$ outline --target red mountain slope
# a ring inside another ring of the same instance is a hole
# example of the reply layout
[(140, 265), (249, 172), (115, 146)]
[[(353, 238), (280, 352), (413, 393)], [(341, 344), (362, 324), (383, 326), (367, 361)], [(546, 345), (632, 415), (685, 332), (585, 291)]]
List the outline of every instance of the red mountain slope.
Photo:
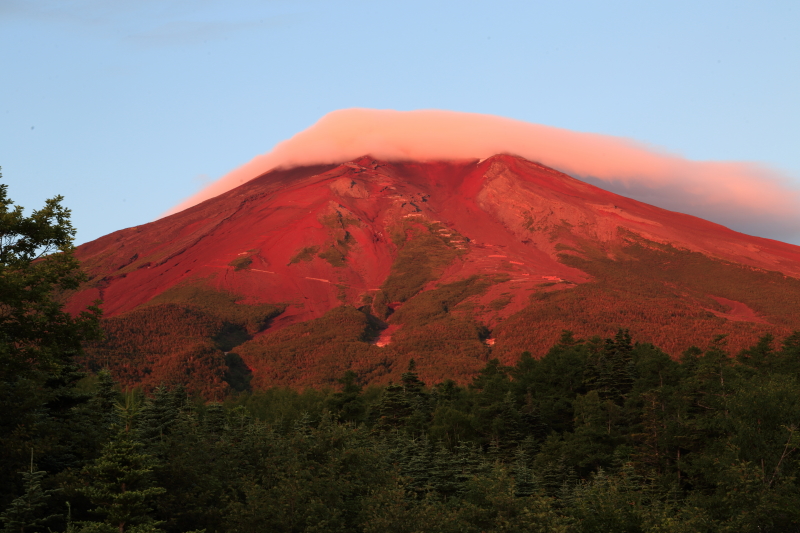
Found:
[[(553, 342), (565, 327), (580, 335), (603, 334), (628, 326), (639, 340), (659, 343), (675, 353), (714, 334), (728, 334), (732, 347), (741, 347), (766, 332), (782, 334), (800, 326), (795, 302), (800, 301), (800, 247), (744, 235), (698, 218), (660, 209), (599, 189), (551, 169), (517, 157), (498, 155), (483, 161), (382, 163), (366, 157), (344, 164), (273, 171), (213, 199), (150, 224), (122, 230), (79, 247), (78, 254), (93, 280), (69, 302), (74, 311), (99, 298), (113, 333), (105, 344), (90, 349), (93, 364), (110, 360), (124, 379), (149, 383), (162, 379), (191, 381), (206, 394), (221, 392), (232, 381), (253, 374), (253, 385), (326, 383), (353, 367), (367, 380), (387, 380), (403, 371), (409, 357), (416, 357), (421, 375), (431, 380), (453, 375), (467, 377), (494, 355), (510, 362), (526, 349), (537, 352)], [(190, 336), (152, 335), (162, 313), (172, 316), (188, 310), (203, 318), (184, 319), (204, 322)], [(165, 360), (186, 359), (192, 350), (216, 360), (191, 380), (180, 372), (185, 365), (173, 364), (169, 372), (158, 370)], [(226, 363), (221, 352), (233, 350), (245, 360), (229, 355)], [(160, 338), (160, 342), (133, 342), (137, 338)]]

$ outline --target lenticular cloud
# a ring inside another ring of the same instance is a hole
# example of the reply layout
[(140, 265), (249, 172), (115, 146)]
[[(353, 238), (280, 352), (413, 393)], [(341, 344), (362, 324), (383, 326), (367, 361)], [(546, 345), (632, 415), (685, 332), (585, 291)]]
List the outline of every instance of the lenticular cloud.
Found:
[(348, 161), (366, 154), (385, 160), (428, 160), (481, 159), (500, 153), (517, 155), (546, 165), (613, 191), (665, 208), (691, 214), (727, 225), (739, 231), (792, 241), (798, 241), (800, 194), (788, 188), (779, 174), (754, 164), (737, 162), (699, 162), (660, 152), (631, 140), (604, 135), (577, 132), (489, 115), (433, 110), (409, 111), (346, 109), (327, 114), (311, 127), (276, 145), (271, 152), (258, 156), (172, 209), (169, 213), (177, 212), (227, 191), (274, 168)]

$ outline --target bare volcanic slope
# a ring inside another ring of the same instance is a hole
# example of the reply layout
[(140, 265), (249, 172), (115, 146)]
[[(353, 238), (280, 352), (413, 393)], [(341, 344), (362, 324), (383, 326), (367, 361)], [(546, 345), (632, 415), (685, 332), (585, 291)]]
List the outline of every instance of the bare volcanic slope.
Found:
[(147, 225), (122, 230), (79, 247), (78, 254), (93, 279), (69, 301), (74, 311), (99, 298), (103, 301), (108, 339), (89, 348), (90, 365), (110, 365), (123, 381), (151, 386), (166, 381), (180, 381), (208, 396), (220, 394), (229, 386), (324, 385), (352, 367), (366, 382), (396, 379), (413, 356), (421, 376), (429, 382), (453, 376), (466, 380), (492, 356), (511, 363), (526, 349), (539, 354), (568, 328), (580, 336), (611, 333), (628, 326), (636, 339), (664, 346), (674, 354), (724, 333), (734, 350), (767, 333), (782, 335), (800, 327), (800, 247), (744, 235), (712, 223), (624, 198), (522, 158), (500, 155), (481, 161), (387, 163), (365, 157), (343, 164), (272, 171), (211, 200)]

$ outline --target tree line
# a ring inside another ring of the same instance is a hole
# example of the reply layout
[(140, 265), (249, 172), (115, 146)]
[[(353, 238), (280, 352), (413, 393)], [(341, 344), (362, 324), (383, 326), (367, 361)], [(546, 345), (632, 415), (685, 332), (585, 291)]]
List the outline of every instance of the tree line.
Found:
[(12, 444), (26, 454), (13, 457), (17, 472), (5, 471), (2, 518), (7, 531), (364, 531), (795, 531), (800, 523), (800, 493), (798, 486), (800, 331), (778, 343), (768, 337), (732, 358), (721, 338), (711, 339), (705, 349), (689, 349), (677, 362), (653, 345), (635, 343), (624, 329), (612, 338), (575, 339), (569, 332), (539, 360), (525, 352), (515, 366), (504, 366), (492, 359), (467, 387), (447, 381), (431, 387), (420, 381), (412, 362), (399, 383), (363, 389), (354, 373), (346, 372), (337, 389), (300, 391), (283, 388), (232, 396), (217, 404), (190, 398), (182, 388), (159, 387), (149, 398), (135, 390), (121, 392), (107, 371), (76, 380), (69, 389), (75, 403), (68, 411), (45, 407), (38, 424)]
[(777, 340), (767, 334), (751, 347), (730, 354), (723, 336), (712, 336), (700, 347), (689, 347), (676, 361), (653, 344), (636, 342), (624, 328), (611, 337), (578, 338), (568, 331), (539, 358), (525, 351), (512, 366), (491, 359), (466, 386), (447, 379), (435, 384), (422, 382), (412, 359), (398, 382), (364, 388), (355, 372), (345, 371), (334, 389), (277, 388), (231, 395), (222, 402), (208, 403), (179, 386), (157, 386), (150, 395), (118, 386), (110, 372), (87, 373), (75, 363), (85, 342), (100, 338), (98, 308), (73, 317), (62, 310), (62, 296), (86, 280), (72, 254), (73, 230), (58, 196), (28, 217), (7, 198), (5, 186), (0, 185), (0, 520), (6, 532), (113, 532), (332, 531), (350, 532), (545, 531), (583, 532), (796, 531), (800, 525), (800, 454), (800, 331)]

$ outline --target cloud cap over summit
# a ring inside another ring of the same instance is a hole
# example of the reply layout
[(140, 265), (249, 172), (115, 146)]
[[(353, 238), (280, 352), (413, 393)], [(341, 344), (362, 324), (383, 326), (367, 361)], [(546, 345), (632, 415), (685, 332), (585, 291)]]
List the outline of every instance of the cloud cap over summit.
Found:
[(536, 161), (619, 193), (669, 209), (691, 214), (721, 223), (743, 232), (800, 244), (800, 192), (791, 189), (777, 172), (753, 163), (690, 161), (631, 140), (607, 135), (579, 132), (488, 115), (437, 110), (402, 111), (363, 109), (343, 109), (326, 114), (315, 124), (228, 174), (172, 209), (169, 214), (182, 210), (240, 185), (274, 168), (344, 162), (366, 154), (386, 161), (483, 159), (503, 152)]

